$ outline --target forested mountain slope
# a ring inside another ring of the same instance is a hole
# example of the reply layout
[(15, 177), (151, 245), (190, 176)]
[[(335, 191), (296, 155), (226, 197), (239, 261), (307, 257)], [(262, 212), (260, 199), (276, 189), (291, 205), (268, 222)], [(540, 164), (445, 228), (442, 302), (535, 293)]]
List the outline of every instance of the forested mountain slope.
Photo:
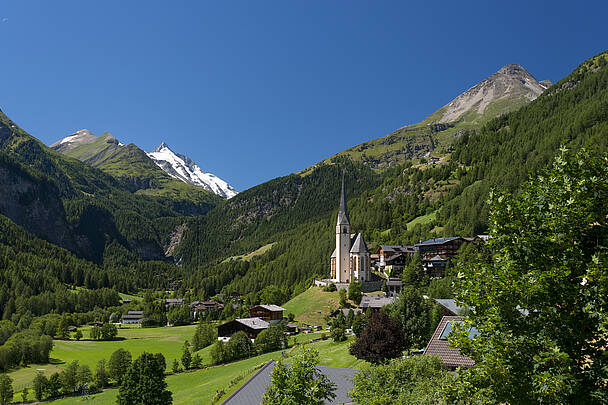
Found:
[[(372, 181), (348, 189), (350, 215), (354, 232), (362, 231), (371, 245), (383, 243), (413, 243), (432, 236), (479, 234), (487, 230), (487, 195), (492, 186), (517, 192), (519, 185), (548, 164), (562, 144), (574, 150), (584, 145), (605, 151), (608, 133), (608, 55), (604, 53), (585, 62), (570, 75), (553, 86), (535, 100), (518, 110), (491, 120), (478, 130), (463, 135), (454, 145), (454, 150), (445, 162), (438, 164), (421, 164), (403, 163), (383, 172), (367, 172), (364, 166), (345, 157), (321, 164), (302, 173), (266, 183), (245, 192), (191, 225), (178, 250), (190, 275), (188, 285), (207, 295), (222, 291), (254, 292), (270, 284), (281, 286), (287, 294), (301, 289), (305, 281), (314, 275), (328, 275), (329, 259), (334, 242), (335, 213), (337, 209), (340, 167), (347, 166), (347, 185), (368, 178)], [(253, 250), (270, 242), (277, 242), (268, 252), (247, 262), (239, 261), (222, 262), (223, 258)], [(304, 201), (310, 204), (298, 203), (303, 196), (308, 196)]]
[[(63, 156), (47, 147), (24, 131), (0, 111), (0, 147), (2, 171), (9, 176), (3, 180), (3, 202), (0, 213), (37, 235), (72, 251), (82, 257), (100, 264), (124, 264), (141, 260), (155, 260), (164, 259), (164, 248), (168, 243), (171, 232), (184, 221), (182, 210), (185, 201), (168, 197), (146, 196), (133, 193), (112, 176), (77, 160)], [(212, 207), (212, 203), (204, 203), (205, 211)], [(220, 198), (211, 196), (210, 200), (215, 204)]]

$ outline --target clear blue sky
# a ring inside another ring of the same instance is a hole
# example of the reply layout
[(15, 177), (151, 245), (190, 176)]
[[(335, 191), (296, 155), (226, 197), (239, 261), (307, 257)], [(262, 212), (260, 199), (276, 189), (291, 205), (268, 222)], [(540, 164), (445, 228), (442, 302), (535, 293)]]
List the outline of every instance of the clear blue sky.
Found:
[(385, 135), (400, 126), (417, 122), (509, 62), (523, 65), (538, 79), (559, 80), (587, 58), (608, 48), (607, 11), (606, 1), (565, 2), (555, 1), (448, 1), (444, 2), (323, 0), (319, 1), (183, 1), (123, 1), (0, 0), (0, 68), (1, 76), (0, 109), (47, 145), (83, 127), (99, 134), (107, 130), (124, 143), (134, 143), (149, 151), (165, 140), (175, 151), (189, 155), (205, 170), (217, 174), (241, 190), (306, 167), (351, 146)]

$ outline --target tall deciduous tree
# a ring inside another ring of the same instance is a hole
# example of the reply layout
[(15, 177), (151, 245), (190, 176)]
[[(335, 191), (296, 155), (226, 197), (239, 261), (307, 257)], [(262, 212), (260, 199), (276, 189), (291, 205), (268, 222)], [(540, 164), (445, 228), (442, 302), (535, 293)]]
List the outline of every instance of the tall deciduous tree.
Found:
[(165, 381), (165, 361), (163, 355), (156, 354), (144, 353), (135, 360), (127, 372), (121, 385), (117, 399), (118, 405), (134, 405), (138, 404), (149, 405), (166, 405), (172, 403), (172, 393), (167, 389), (167, 384)]
[[(494, 253), (491, 265), (483, 262), (460, 268), (456, 291), (458, 300), (474, 309), (467, 318), (463, 330), (452, 339), (462, 352), (476, 361), (476, 367), (459, 373), (459, 383), (453, 393), (455, 399), (486, 395), (494, 403), (607, 403), (608, 358), (605, 351), (608, 343), (608, 162), (583, 151), (571, 158), (563, 149), (550, 169), (524, 186), (520, 196), (493, 193), (490, 199), (491, 249)], [(473, 339), (468, 337), (465, 329), (474, 325), (481, 334)]]
[(337, 387), (315, 367), (319, 360), (319, 355), (316, 350), (304, 348), (296, 357), (291, 367), (286, 365), (280, 359), (272, 373), (271, 385), (267, 389), (262, 400), (262, 405), (279, 405), (288, 404), (311, 405), (323, 405), (325, 400), (331, 400), (335, 398), (334, 392)]
[(5, 374), (0, 374), (0, 405), (6, 405), (11, 403), (13, 398), (13, 392), (12, 379)]
[(113, 352), (109, 360), (108, 365), (109, 375), (119, 384), (121, 383), (123, 377), (131, 365), (131, 353), (124, 349), (120, 348)]
[(389, 312), (392, 317), (399, 319), (403, 333), (405, 348), (409, 350), (413, 348), (423, 348), (429, 340), (429, 332), (431, 305), (423, 296), (421, 291), (410, 286), (404, 286), (403, 290), (393, 305), (389, 308)]
[(398, 320), (389, 316), (383, 309), (373, 314), (363, 329), (359, 338), (351, 345), (349, 350), (351, 354), (358, 358), (377, 364), (401, 356), (405, 347), (404, 337)]

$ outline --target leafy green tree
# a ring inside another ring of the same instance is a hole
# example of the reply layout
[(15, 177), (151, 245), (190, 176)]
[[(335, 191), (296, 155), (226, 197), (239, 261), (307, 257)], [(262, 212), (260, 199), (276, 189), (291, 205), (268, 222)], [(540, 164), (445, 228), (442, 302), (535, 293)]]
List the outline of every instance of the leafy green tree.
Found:
[[(492, 193), (490, 200), (490, 250), (494, 253), (490, 264), (483, 260), (460, 268), (456, 291), (458, 300), (473, 309), (458, 332), (453, 334), (452, 343), (477, 363), (473, 369), (459, 371), (457, 385), (451, 397), (454, 401), (487, 396), (492, 403), (580, 403), (591, 404), (607, 402), (608, 359), (605, 349), (608, 345), (608, 204), (608, 166), (606, 158), (597, 158), (584, 151), (572, 157), (562, 150), (551, 168), (524, 186), (520, 194)], [(473, 325), (480, 334), (471, 339), (468, 331)]]
[(243, 331), (239, 331), (232, 335), (226, 345), (226, 351), (228, 355), (230, 360), (235, 360), (249, 357), (255, 353), (253, 344), (247, 335)]
[(261, 353), (265, 353), (282, 349), (287, 345), (285, 334), (285, 326), (283, 322), (273, 325), (266, 329), (260, 332), (260, 334), (256, 337), (255, 342), (255, 346), (257, 350)]
[(114, 325), (109, 323), (105, 323), (101, 326), (100, 331), (100, 337), (98, 337), (102, 340), (110, 340), (114, 339), (117, 335), (117, 327)]
[(271, 304), (280, 305), (289, 300), (289, 295), (288, 291), (275, 285), (269, 285), (260, 292), (259, 297), (260, 303), (265, 304)]
[(361, 286), (362, 288), (361, 282), (357, 281), (354, 281), (349, 284), (348, 291), (348, 299), (352, 301), (358, 306), (360, 302), (362, 298)]
[(97, 388), (102, 389), (108, 386), (109, 380), (109, 375), (106, 366), (106, 360), (101, 358), (97, 364), (95, 371), (95, 384)]
[(82, 339), (83, 335), (82, 331), (79, 329), (77, 329), (74, 333), (74, 339), (78, 341)]
[(211, 323), (201, 321), (198, 325), (194, 335), (192, 343), (194, 352), (211, 345), (217, 340), (217, 328), (210, 324)]
[(190, 350), (190, 345), (188, 341), (186, 341), (184, 345), (182, 356), (181, 360), (182, 364), (186, 370), (190, 369), (191, 362), (192, 360), (192, 356)]
[(172, 394), (167, 388), (167, 384), (165, 380), (165, 361), (161, 354), (154, 355), (145, 352), (134, 361), (125, 376), (118, 393), (117, 402), (120, 405), (167, 405), (172, 403)]
[(70, 394), (76, 392), (78, 385), (77, 372), (78, 374), (79, 364), (78, 360), (74, 360), (60, 373), (60, 377), (61, 387), (64, 394)]
[(98, 326), (94, 326), (90, 329), (89, 334), (90, 339), (95, 340), (99, 340), (101, 337), (101, 328)]
[(59, 323), (57, 332), (59, 336), (60, 337), (64, 339), (69, 339), (69, 322), (68, 318), (66, 314), (64, 314), (61, 318), (60, 323)]
[(122, 379), (131, 365), (131, 360), (132, 358), (130, 352), (124, 349), (120, 348), (113, 352), (109, 360), (108, 365), (108, 369), (110, 377), (115, 380), (118, 384), (122, 384)]
[(387, 405), (398, 404), (417, 404), (440, 405), (448, 404), (444, 398), (443, 387), (453, 382), (455, 377), (445, 369), (442, 360), (434, 356), (415, 356), (403, 359), (394, 359), (386, 364), (362, 366), (353, 379), (353, 388), (349, 395), (356, 403), (363, 404)]
[(418, 288), (428, 284), (428, 276), (425, 274), (420, 257), (420, 254), (417, 252), (407, 263), (404, 269), (401, 277), (403, 282), (404, 286), (412, 286)]
[(356, 337), (359, 337), (365, 325), (365, 321), (362, 314), (358, 314), (354, 316), (352, 323), (352, 330)]
[(23, 402), (25, 403), (28, 402), (29, 393), (29, 389), (26, 385), (26, 387), (24, 387), (21, 393), (22, 401)]
[(0, 405), (6, 405), (11, 403), (13, 398), (13, 391), (12, 380), (9, 376), (5, 374), (0, 374)]
[(167, 321), (171, 324), (175, 326), (186, 325), (190, 324), (191, 318), (190, 307), (187, 305), (180, 306), (175, 306), (170, 309), (167, 313)]
[(45, 391), (48, 398), (54, 398), (60, 396), (60, 391), (62, 387), (61, 377), (60, 373), (56, 372), (50, 376), (46, 385)]
[(174, 374), (179, 372), (180, 371), (180, 367), (179, 362), (177, 359), (174, 359), (172, 363), (172, 371)]
[(423, 296), (421, 291), (410, 286), (404, 286), (401, 293), (398, 298), (388, 309), (389, 314), (400, 321), (404, 339), (405, 348), (409, 350), (413, 348), (423, 348), (430, 338), (429, 331), (429, 327), (431, 319), (430, 314), (432, 306)]
[(195, 353), (193, 357), (192, 356), (191, 368), (194, 369), (200, 369), (202, 366), (202, 359), (198, 353)]
[(325, 400), (331, 400), (335, 398), (334, 392), (337, 387), (332, 382), (315, 367), (319, 360), (319, 355), (316, 350), (304, 348), (301, 352), (297, 354), (291, 366), (285, 365), (282, 359), (278, 361), (272, 373), (271, 385), (267, 389), (262, 399), (262, 405), (269, 405), (296, 404), (305, 405), (320, 405), (325, 403)]
[(41, 371), (37, 371), (36, 375), (33, 381), (33, 382), (34, 393), (36, 400), (41, 401), (44, 399), (44, 393), (45, 393), (48, 382), (48, 380)]
[(356, 357), (370, 362), (375, 364), (385, 362), (390, 359), (400, 357), (405, 349), (405, 343), (399, 320), (391, 317), (383, 310), (379, 310), (373, 314), (362, 331), (360, 336), (349, 348), (350, 353)]
[(80, 365), (78, 368), (76, 376), (77, 384), (77, 391), (81, 391), (85, 385), (85, 384), (89, 385), (92, 381), (93, 379), (93, 375), (91, 371), (89, 366), (85, 364), (86, 365)]
[(212, 364), (220, 364), (230, 360), (226, 349), (226, 344), (218, 340), (213, 345), (211, 348), (210, 353)]
[(347, 301), (347, 292), (345, 289), (341, 289), (340, 291), (339, 289), (339, 304), (340, 308), (347, 308), (349, 305)]

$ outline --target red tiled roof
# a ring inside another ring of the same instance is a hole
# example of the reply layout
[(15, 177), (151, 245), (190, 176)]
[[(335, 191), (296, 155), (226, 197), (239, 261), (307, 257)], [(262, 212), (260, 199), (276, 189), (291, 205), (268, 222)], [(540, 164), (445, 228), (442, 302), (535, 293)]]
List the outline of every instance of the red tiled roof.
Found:
[(468, 357), (461, 354), (457, 348), (451, 348), (448, 339), (440, 339), (441, 334), (448, 323), (454, 321), (461, 321), (463, 317), (457, 316), (444, 316), (441, 320), (426, 348), (425, 353), (435, 355), (441, 358), (447, 368), (468, 367), (473, 367), (475, 363), (473, 360)]

